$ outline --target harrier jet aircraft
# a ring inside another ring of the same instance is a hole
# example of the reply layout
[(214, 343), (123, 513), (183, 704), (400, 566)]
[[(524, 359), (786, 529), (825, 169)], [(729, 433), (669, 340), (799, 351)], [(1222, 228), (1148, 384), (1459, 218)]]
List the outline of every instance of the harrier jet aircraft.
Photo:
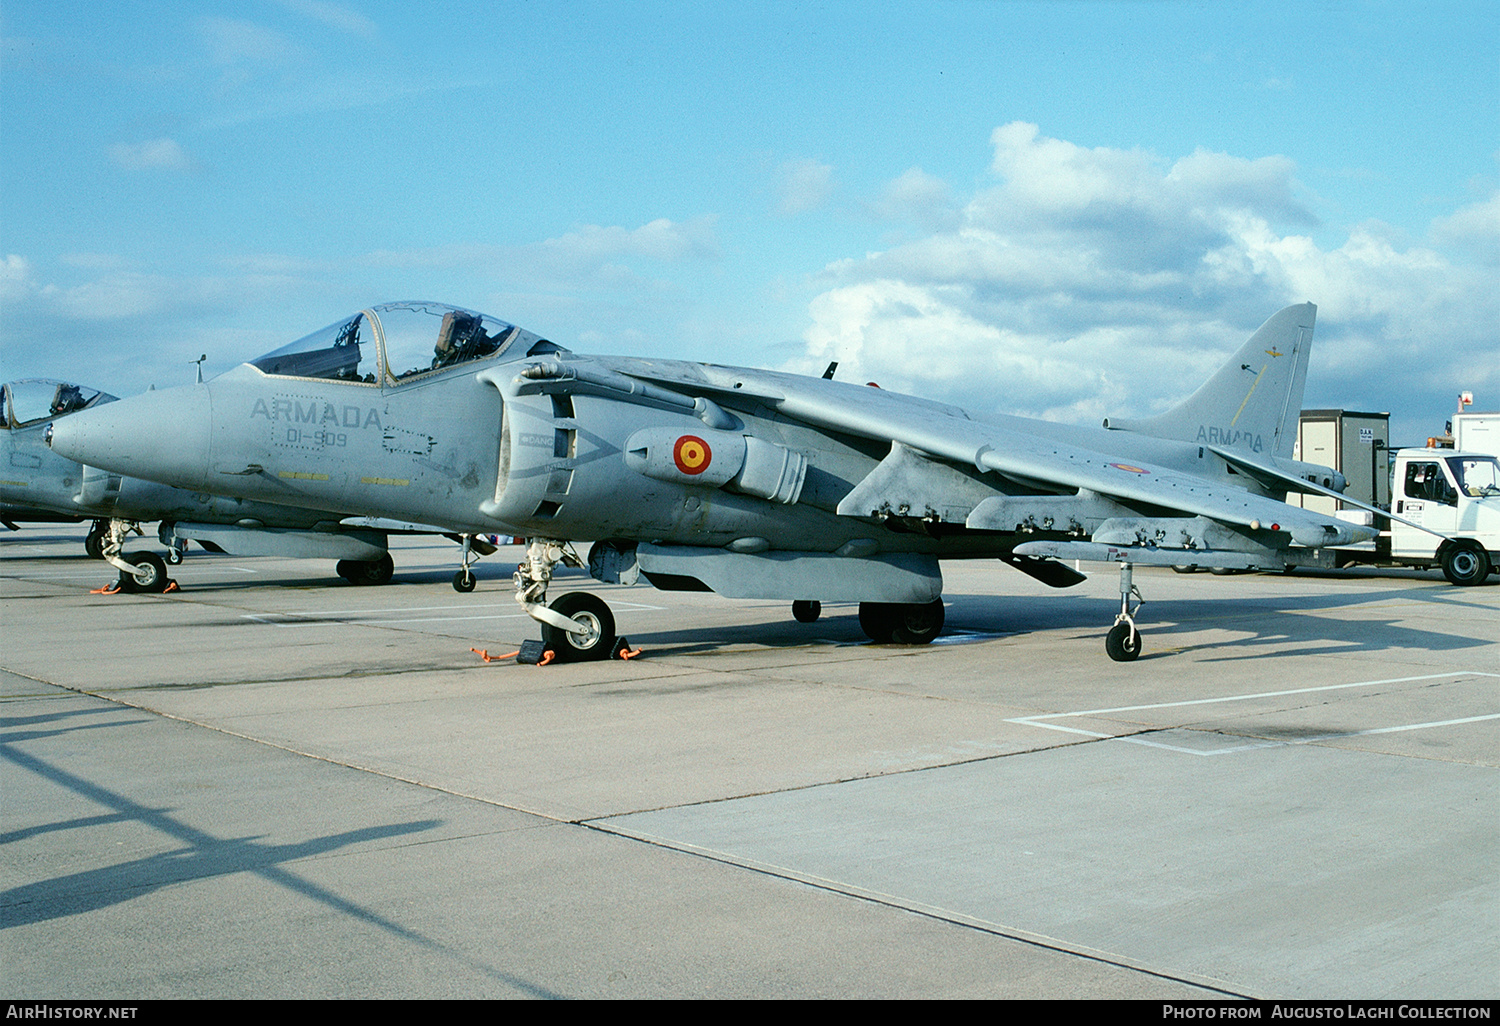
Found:
[[(50, 451), (42, 438), (47, 427), (75, 413), (118, 401), (114, 395), (73, 383), (49, 379), (26, 379), (0, 385), (0, 520), (95, 521), (84, 543), (88, 553), (119, 568), (122, 590), (155, 592), (167, 586), (166, 562), (179, 563), (190, 538), (213, 550), (245, 555), (303, 556), (338, 560), (338, 573), (354, 584), (375, 584), (388, 582), (393, 570), (383, 530), (344, 524), (326, 512), (216, 496), (111, 473)], [(166, 561), (151, 551), (122, 552), (126, 540), (144, 522), (162, 521), (157, 535), (168, 550)]]
[(943, 628), (941, 559), (998, 559), (1054, 588), (1085, 580), (1063, 558), (1118, 562), (1122, 606), (1105, 644), (1114, 660), (1133, 660), (1141, 650), (1133, 565), (1258, 568), (1332, 564), (1328, 547), (1368, 539), (1375, 532), (1281, 502), (1289, 489), (1336, 493), (1344, 483), (1331, 469), (1291, 460), (1314, 322), (1314, 305), (1291, 306), (1271, 318), (1196, 394), (1162, 416), (1083, 427), (991, 415), (836, 380), (708, 364), (577, 354), (512, 324), (441, 304), (410, 302), (371, 307), (204, 383), (148, 393), (58, 420), (50, 438), (55, 452), (107, 469), (193, 490), (331, 511), (351, 510), (436, 524), (468, 535), (500, 531), (528, 537), (527, 555), (515, 575), (516, 595), (560, 660), (617, 655), (613, 615), (598, 596), (575, 591), (547, 602), (547, 587), (558, 563), (583, 566), (571, 543), (592, 540), (587, 569), (600, 581), (792, 601), (798, 620), (816, 619), (822, 601), (858, 601), (861, 627), (876, 643), (930, 642)]

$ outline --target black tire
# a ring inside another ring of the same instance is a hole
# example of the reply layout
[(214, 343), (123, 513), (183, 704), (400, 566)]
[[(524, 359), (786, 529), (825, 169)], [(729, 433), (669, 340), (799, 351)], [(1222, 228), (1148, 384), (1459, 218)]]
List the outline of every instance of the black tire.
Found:
[(941, 632), (946, 615), (941, 598), (928, 603), (883, 603), (865, 602), (860, 604), (859, 616), (861, 627), (868, 637), (877, 644), (921, 645), (931, 643)]
[(371, 585), (375, 586), (387, 584), (393, 578), (393, 560), (387, 552), (379, 559), (371, 561), (341, 560), (336, 565), (336, 571), (352, 584), (363, 586)]
[(1112, 660), (1120, 662), (1134, 661), (1141, 653), (1141, 640), (1139, 631), (1133, 630), (1130, 624), (1122, 622), (1116, 624), (1109, 632), (1106, 638), (1106, 652)]
[(945, 619), (945, 608), (941, 598), (925, 604), (905, 604), (898, 606), (891, 639), (895, 644), (910, 645), (926, 645), (936, 639), (942, 631)]
[(169, 547), (166, 554), (165, 559), (166, 563), (170, 565), (178, 565), (182, 563), (183, 559), (183, 550), (175, 547)]
[(1173, 572), (1180, 574), (1193, 574), (1198, 572), (1200, 568), (1195, 565), (1173, 565), (1171, 568)]
[(792, 613), (795, 620), (801, 623), (812, 623), (818, 620), (821, 614), (821, 602), (814, 600), (797, 600), (792, 603)]
[(108, 530), (107, 525), (97, 520), (87, 534), (84, 543), (85, 550), (88, 556), (95, 559), (103, 559), (103, 549), (104, 539)]
[(162, 558), (151, 552), (136, 552), (123, 555), (124, 560), (135, 565), (137, 569), (135, 575), (121, 570), (119, 581), (121, 590), (130, 593), (154, 594), (164, 592), (169, 580), (165, 563)]
[(875, 644), (890, 644), (894, 627), (894, 605), (889, 603), (861, 602), (859, 608), (859, 620), (861, 628), (868, 638)]
[(1484, 549), (1472, 542), (1458, 542), (1448, 547), (1442, 557), (1442, 568), (1445, 578), (1452, 584), (1459, 586), (1470, 586), (1482, 583), (1490, 571), (1490, 565), (1488, 555)]
[(614, 653), (616, 635), (613, 615), (606, 603), (591, 593), (574, 592), (563, 595), (549, 603), (549, 608), (592, 628), (587, 635), (581, 635), (544, 623), (542, 627), (544, 646), (553, 651), (557, 662), (591, 661), (610, 658)]
[(466, 569), (460, 569), (454, 576), (451, 583), (456, 592), (469, 593), (475, 589), (477, 581), (472, 572)]

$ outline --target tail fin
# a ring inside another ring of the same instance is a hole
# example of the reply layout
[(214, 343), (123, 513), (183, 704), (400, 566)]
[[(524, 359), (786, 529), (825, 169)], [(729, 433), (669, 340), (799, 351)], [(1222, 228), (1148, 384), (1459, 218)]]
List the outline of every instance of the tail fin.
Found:
[(1236, 354), (1190, 397), (1165, 414), (1143, 419), (1107, 418), (1104, 427), (1165, 438), (1189, 441), (1287, 458), (1292, 456), (1304, 392), (1316, 310), (1311, 302), (1284, 309), (1267, 320)]

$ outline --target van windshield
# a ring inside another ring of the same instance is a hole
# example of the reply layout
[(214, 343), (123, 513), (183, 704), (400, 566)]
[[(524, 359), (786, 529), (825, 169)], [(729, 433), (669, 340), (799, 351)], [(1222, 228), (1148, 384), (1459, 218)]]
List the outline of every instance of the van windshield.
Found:
[(1461, 492), (1471, 497), (1480, 497), (1500, 495), (1500, 465), (1494, 457), (1451, 457), (1447, 461)]

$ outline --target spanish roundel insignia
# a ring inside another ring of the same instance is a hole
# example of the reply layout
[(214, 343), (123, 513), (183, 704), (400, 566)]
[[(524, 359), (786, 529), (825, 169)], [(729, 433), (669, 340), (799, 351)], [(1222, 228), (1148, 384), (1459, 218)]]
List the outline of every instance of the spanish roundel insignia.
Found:
[(678, 470), (687, 475), (696, 475), (703, 472), (710, 464), (712, 457), (711, 449), (706, 441), (699, 437), (691, 435), (683, 435), (676, 441), (673, 451), (673, 459)]
[(1142, 468), (1126, 464), (1116, 463), (1111, 463), (1109, 466), (1128, 472), (1138, 474), (1146, 474), (1150, 472)]

